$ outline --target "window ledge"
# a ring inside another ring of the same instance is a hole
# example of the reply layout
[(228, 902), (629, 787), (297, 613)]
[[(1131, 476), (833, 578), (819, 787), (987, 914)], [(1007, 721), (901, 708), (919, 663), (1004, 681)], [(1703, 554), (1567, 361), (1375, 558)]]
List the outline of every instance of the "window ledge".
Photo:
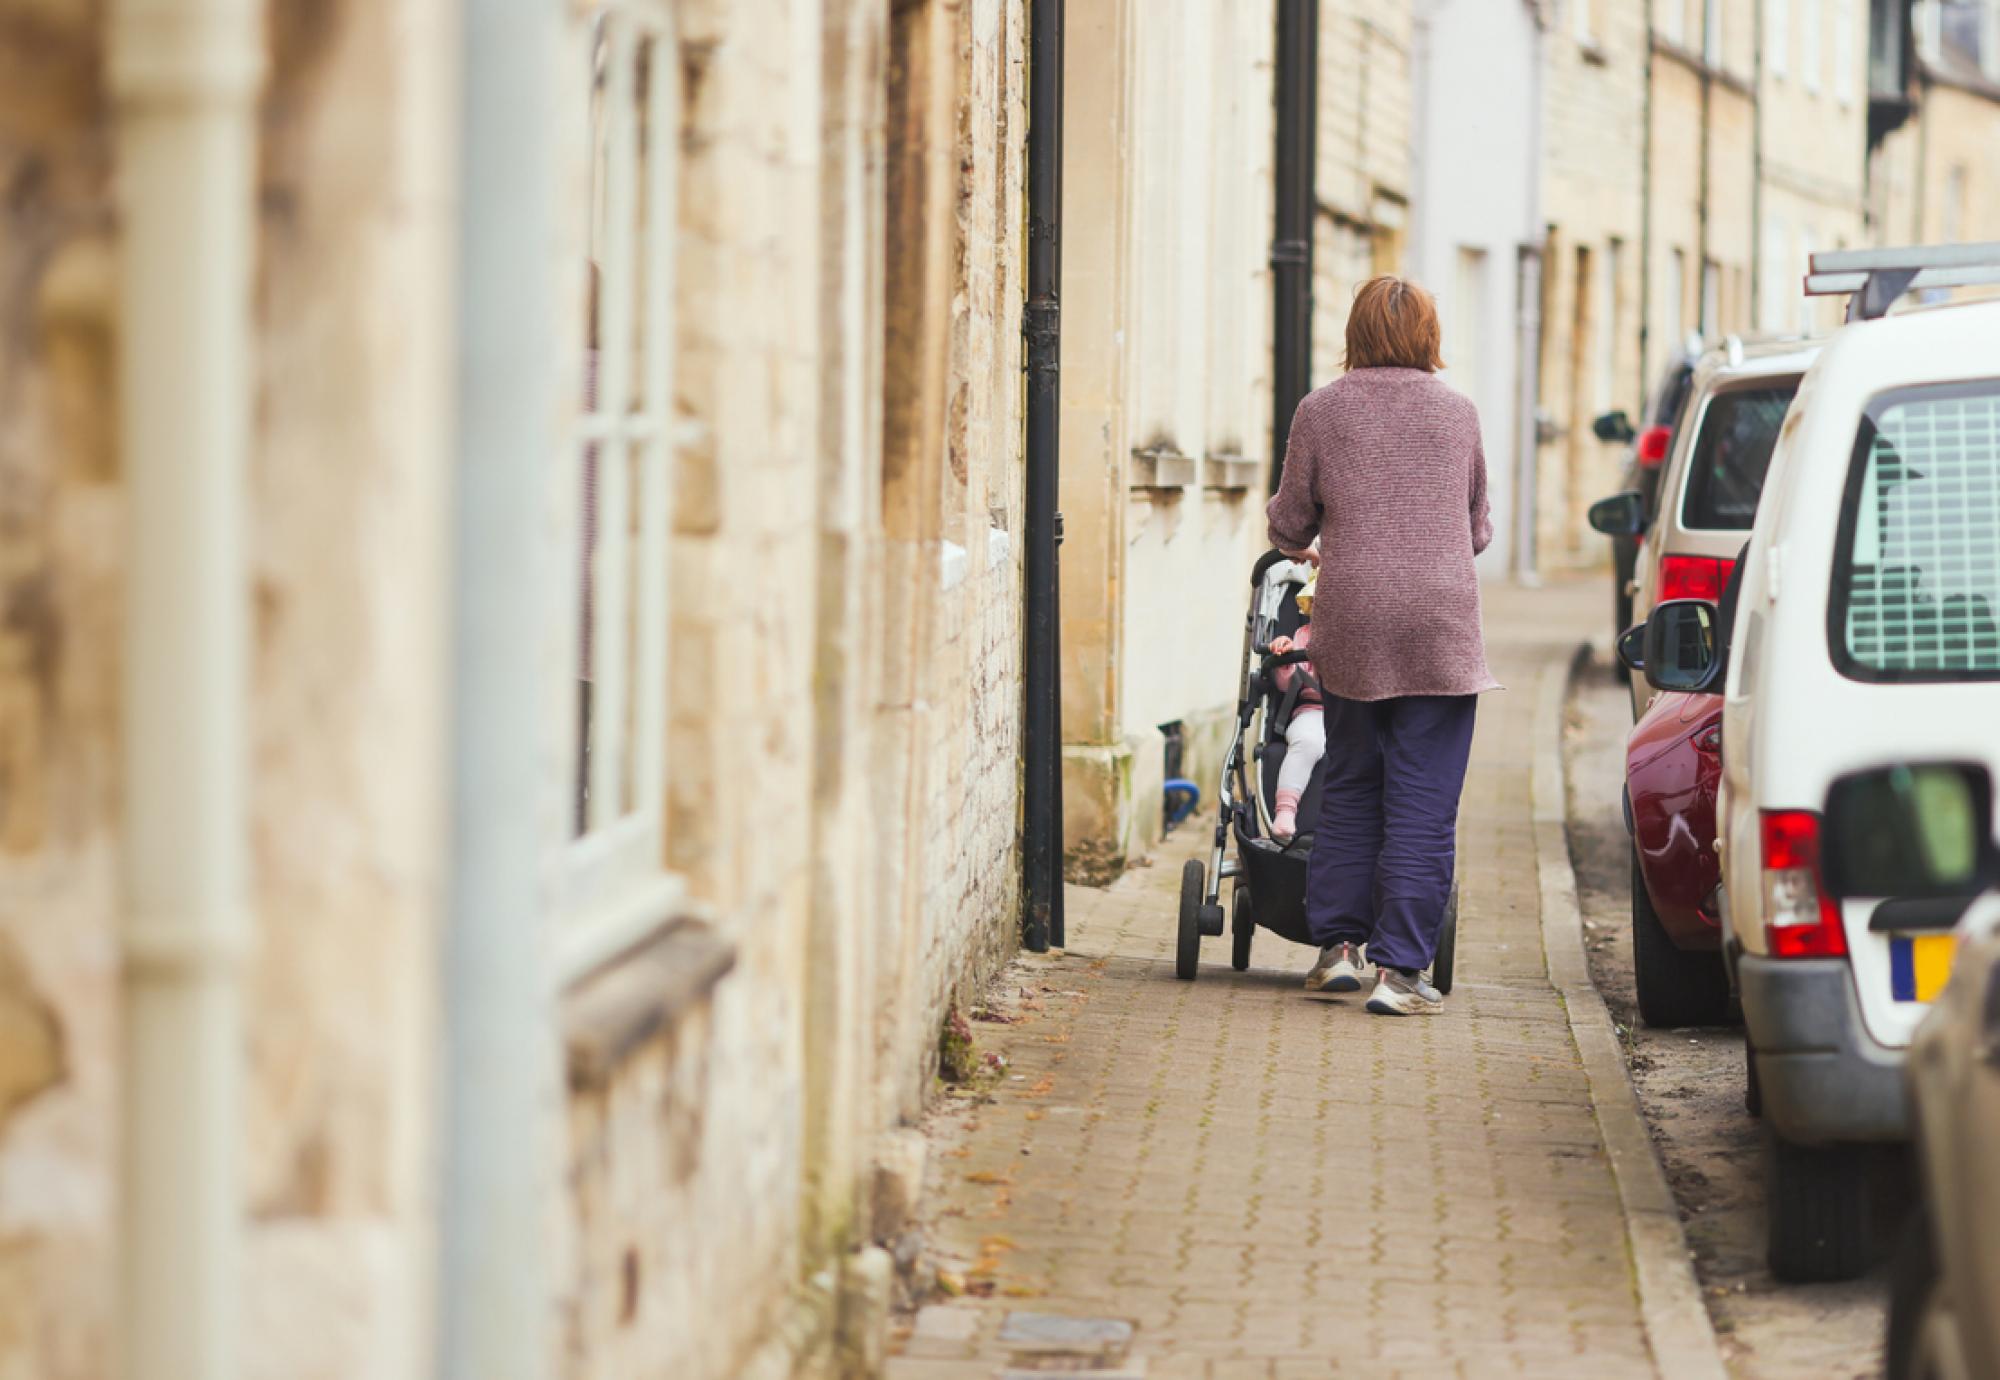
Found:
[(1261, 468), (1257, 461), (1236, 454), (1212, 453), (1204, 459), (1204, 487), (1210, 490), (1229, 493), (1239, 493), (1249, 490), (1259, 479)]
[(649, 939), (602, 966), (569, 988), (561, 998), (568, 1084), (573, 1092), (603, 1087), (633, 1053), (707, 1001), (717, 984), (735, 967), (736, 949), (701, 920), (679, 917)]
[(1196, 479), (1196, 463), (1193, 457), (1168, 446), (1154, 446), (1133, 449), (1130, 488), (1150, 490), (1180, 490), (1193, 485)]
[(1601, 38), (1595, 35), (1578, 37), (1577, 41), (1581, 58), (1585, 63), (1601, 67), (1609, 65), (1609, 55)]

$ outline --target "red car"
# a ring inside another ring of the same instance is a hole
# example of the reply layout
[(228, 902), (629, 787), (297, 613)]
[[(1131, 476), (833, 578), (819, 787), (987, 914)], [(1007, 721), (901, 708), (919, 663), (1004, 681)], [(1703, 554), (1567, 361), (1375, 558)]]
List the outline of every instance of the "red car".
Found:
[(1632, 841), (1633, 963), (1639, 1013), (1650, 1027), (1671, 1027), (1722, 1024), (1730, 1020), (1730, 992), (1721, 952), (1722, 933), (1716, 908), (1721, 863), (1715, 851), (1717, 793), (1721, 777), (1721, 696), (1664, 692), (1655, 697), (1632, 730), (1627, 742), (1625, 808)]

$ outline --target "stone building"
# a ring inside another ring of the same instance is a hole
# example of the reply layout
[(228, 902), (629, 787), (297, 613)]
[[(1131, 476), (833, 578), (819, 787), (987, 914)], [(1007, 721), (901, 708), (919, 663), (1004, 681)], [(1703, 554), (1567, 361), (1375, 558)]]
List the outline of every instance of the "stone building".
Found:
[(1605, 557), (1604, 541), (1583, 524), (1589, 503), (1615, 489), (1622, 456), (1618, 448), (1598, 440), (1590, 424), (1603, 412), (1623, 409), (1636, 418), (1644, 394), (1640, 350), (1645, 281), (1647, 179), (1645, 70), (1652, 59), (1644, 5), (1600, 0), (1569, 0), (1548, 10), (1543, 77), (1541, 310), (1538, 361), (1540, 421), (1535, 494), (1534, 565), (1542, 570), (1597, 563)]
[(1754, 324), (1762, 332), (1816, 334), (1839, 323), (1841, 304), (1831, 299), (1805, 299), (1799, 288), (1810, 253), (1858, 246), (1866, 241), (1868, 69), (1870, 46), (1870, 6), (1858, 0), (1765, 0), (1760, 31), (1757, 144), (1757, 282)]
[(1071, 878), (1106, 879), (1163, 832), (1162, 785), (1169, 774), (1194, 779), (1209, 797), (1232, 718), (1248, 568), (1264, 547), (1270, 405), (1273, 3), (1229, 4), (1070, 0), (1066, 12), (1061, 505), (1062, 509), (1063, 821)]
[(2000, 4), (1993, 0), (1948, 4), (1918, 0), (1911, 15), (1912, 54), (1906, 74), (1892, 60), (1871, 63), (1867, 90), (1884, 134), (1872, 152), (1869, 170), (1868, 209), (1873, 240), (1888, 244), (2000, 240)]
[[(0, 282), (0, 1261), (0, 1374), (54, 1380), (153, 1375), (311, 1377), (774, 1376), (869, 1360), (890, 1280), (875, 1238), (895, 1229), (897, 1132), (930, 1091), (941, 1021), (1018, 944), (1024, 0), (620, 0), (604, 5), (0, 0)], [(1214, 469), (1253, 414), (1254, 366), (1181, 433)], [(1187, 232), (1256, 244), (1249, 210)]]

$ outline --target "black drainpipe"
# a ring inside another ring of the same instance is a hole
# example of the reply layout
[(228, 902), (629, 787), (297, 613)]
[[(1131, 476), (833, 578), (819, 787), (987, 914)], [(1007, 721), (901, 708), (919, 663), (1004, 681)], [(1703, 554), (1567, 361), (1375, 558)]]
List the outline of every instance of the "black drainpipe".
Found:
[(1274, 272), (1273, 411), (1269, 483), (1273, 492), (1278, 487), (1292, 419), (1298, 403), (1311, 389), (1312, 283), (1316, 164), (1318, 0), (1279, 0), (1276, 37), (1275, 88), (1276, 120), (1274, 233), (1269, 262)]
[(1058, 503), (1060, 392), (1060, 303), (1064, 0), (1033, 0), (1030, 20), (1027, 175), (1028, 221), (1027, 303), (1024, 314), (1027, 384), (1026, 397), (1024, 731), (1024, 946), (1035, 953), (1064, 945), (1059, 636)]

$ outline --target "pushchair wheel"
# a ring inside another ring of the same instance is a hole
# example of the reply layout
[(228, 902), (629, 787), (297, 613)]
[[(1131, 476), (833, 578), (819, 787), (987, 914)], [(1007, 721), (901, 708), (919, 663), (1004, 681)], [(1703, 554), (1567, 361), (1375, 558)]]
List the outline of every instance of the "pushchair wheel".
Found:
[(1459, 903), (1458, 885), (1454, 879), (1440, 929), (1432, 970), (1431, 982), (1440, 994), (1449, 994), (1452, 988)]
[(1201, 859), (1190, 859), (1184, 864), (1181, 881), (1176, 960), (1176, 976), (1183, 980), (1193, 980), (1197, 975), (1204, 893), (1205, 869)]
[(1234, 889), (1232, 927), (1232, 965), (1237, 972), (1248, 969), (1255, 926), (1252, 895), (1249, 888), (1239, 882)]

